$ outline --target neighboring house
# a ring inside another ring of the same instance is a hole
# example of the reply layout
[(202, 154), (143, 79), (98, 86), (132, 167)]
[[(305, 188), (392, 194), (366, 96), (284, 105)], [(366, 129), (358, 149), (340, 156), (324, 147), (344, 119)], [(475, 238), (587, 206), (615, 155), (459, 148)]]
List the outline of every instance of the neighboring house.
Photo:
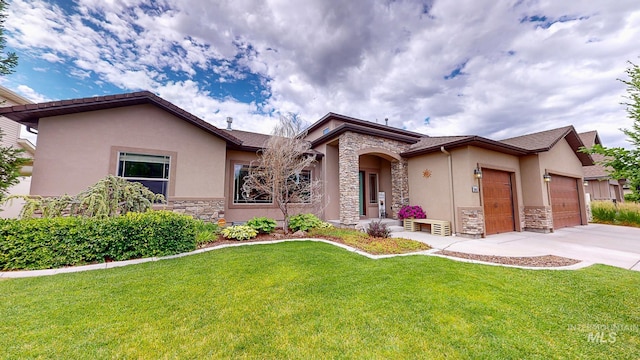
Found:
[[(21, 128), (20, 124), (10, 120), (0, 115), (0, 130), (4, 133), (0, 144), (4, 147), (10, 146), (19, 149), (24, 149), (25, 151), (22, 155), (22, 157), (33, 159), (35, 152), (35, 147), (32, 143), (25, 139), (20, 139), (20, 132)], [(22, 167), (20, 172), (22, 176), (19, 183), (9, 189), (9, 195), (28, 195), (30, 187), (32, 166), (32, 161)], [(31, 104), (32, 102), (0, 85), (0, 107), (7, 107), (16, 105)], [(4, 205), (0, 206), (0, 218), (14, 218), (18, 216), (23, 204), (22, 200), (14, 200)]]
[[(609, 200), (617, 202), (624, 202), (624, 186), (626, 181), (623, 179), (612, 179), (605, 167), (597, 163), (604, 160), (604, 156), (600, 154), (591, 154), (595, 164), (583, 167), (585, 184), (585, 192), (589, 194), (591, 200)], [(597, 131), (591, 131), (578, 134), (579, 135), (585, 147), (589, 148), (597, 144), (602, 145)]]
[[(500, 141), (474, 136), (433, 137), (337, 114), (329, 113), (308, 128), (306, 138), (317, 155), (318, 164), (303, 176), (321, 179), (324, 187), (322, 205), (318, 210), (301, 203), (298, 211), (318, 211), (323, 218), (353, 227), (361, 218), (394, 217), (403, 205), (421, 205), (431, 218), (451, 221), (453, 232), (463, 236), (478, 237), (502, 232), (526, 230), (548, 232), (561, 227), (587, 224), (581, 166), (592, 164), (591, 156), (577, 151), (583, 144), (572, 126)], [(145, 183), (153, 191), (166, 194), (170, 209), (213, 220), (223, 217), (229, 222), (245, 221), (254, 216), (269, 216), (280, 220), (281, 214), (268, 198), (249, 201), (242, 196), (243, 177), (269, 136), (245, 131), (219, 129), (149, 92), (50, 102), (0, 110), (8, 118), (38, 130), (39, 138), (35, 160), (31, 193), (46, 196), (78, 193), (109, 173)]]

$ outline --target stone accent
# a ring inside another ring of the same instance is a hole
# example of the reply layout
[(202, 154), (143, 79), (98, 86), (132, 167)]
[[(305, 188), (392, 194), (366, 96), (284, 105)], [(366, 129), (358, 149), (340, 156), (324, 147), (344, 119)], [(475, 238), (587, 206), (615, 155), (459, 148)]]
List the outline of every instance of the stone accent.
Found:
[(524, 206), (524, 211), (525, 225), (524, 230), (529, 231), (546, 233), (553, 232), (553, 223), (552, 210), (550, 206), (529, 207)]
[(197, 219), (214, 222), (224, 217), (224, 198), (220, 198), (218, 199), (200, 199), (178, 200), (170, 200), (167, 207), (172, 208), (173, 212), (190, 215)]
[[(340, 221), (342, 225), (355, 226), (359, 220), (359, 183), (358, 179), (359, 165), (359, 157), (358, 152), (363, 149), (372, 148), (379, 148), (395, 154), (408, 150), (409, 145), (402, 142), (350, 132), (340, 135), (338, 148), (339, 154), (339, 159)], [(391, 197), (391, 216), (397, 220), (397, 213), (403, 205), (408, 205), (408, 168), (406, 159), (391, 161), (392, 192)]]
[(460, 232), (457, 234), (460, 236), (474, 238), (480, 238), (484, 233), (484, 212), (483, 208), (479, 207), (467, 207), (465, 208), (458, 208), (459, 219), (460, 223)]

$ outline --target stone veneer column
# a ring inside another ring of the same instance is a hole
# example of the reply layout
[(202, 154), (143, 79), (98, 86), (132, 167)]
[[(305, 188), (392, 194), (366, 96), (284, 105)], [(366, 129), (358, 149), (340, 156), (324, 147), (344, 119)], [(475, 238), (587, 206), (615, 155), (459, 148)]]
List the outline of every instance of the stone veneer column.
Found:
[(406, 159), (401, 159), (403, 160), (391, 162), (391, 171), (392, 193), (392, 202), (391, 204), (392, 216), (395, 220), (397, 218), (397, 214), (402, 207), (409, 204), (408, 197), (409, 188), (408, 181), (408, 168)]
[(458, 208), (459, 212), (460, 229), (459, 236), (474, 238), (480, 238), (484, 232), (484, 211), (482, 207), (466, 207), (462, 208)]
[(525, 227), (524, 231), (529, 231), (546, 233), (553, 232), (553, 223), (552, 210), (550, 206), (542, 206), (538, 207), (524, 207)]
[(340, 194), (339, 198), (340, 218), (340, 223), (346, 225), (356, 225), (360, 219), (359, 212), (359, 167), (358, 144), (353, 133), (347, 132), (339, 136), (339, 188)]

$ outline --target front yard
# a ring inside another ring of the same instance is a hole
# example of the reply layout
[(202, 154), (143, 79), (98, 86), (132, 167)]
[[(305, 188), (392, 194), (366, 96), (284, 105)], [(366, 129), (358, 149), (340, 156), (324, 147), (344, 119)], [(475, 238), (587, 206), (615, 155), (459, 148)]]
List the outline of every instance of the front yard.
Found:
[(27, 279), (1, 280), (0, 286), (0, 358), (493, 358), (640, 358), (640, 273), (604, 266), (594, 266), (578, 271), (536, 271), (462, 263), (434, 257), (412, 256), (374, 260), (323, 243), (294, 242), (225, 249), (188, 257), (114, 269)]

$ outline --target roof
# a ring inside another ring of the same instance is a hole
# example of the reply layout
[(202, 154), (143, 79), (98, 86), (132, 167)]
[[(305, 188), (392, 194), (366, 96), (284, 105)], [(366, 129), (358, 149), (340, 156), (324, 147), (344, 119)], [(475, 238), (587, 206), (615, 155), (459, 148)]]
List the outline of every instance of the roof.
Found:
[(447, 149), (464, 146), (474, 146), (518, 156), (548, 151), (561, 139), (566, 138), (569, 144), (583, 165), (593, 165), (592, 159), (589, 155), (578, 151), (583, 145), (573, 126), (559, 128), (498, 141), (478, 136), (456, 136), (434, 137), (425, 137), (411, 146), (409, 150), (401, 154), (405, 158), (438, 151), (442, 148)]
[[(34, 103), (28, 99), (23, 97), (16, 93), (5, 87), (0, 85), (0, 97), (7, 99), (14, 103), (19, 104), (27, 104)], [(5, 105), (0, 103), (0, 107), (4, 107)]]
[(380, 129), (377, 127), (364, 126), (351, 123), (343, 123), (329, 132), (316, 139), (311, 142), (313, 148), (314, 147), (333, 139), (345, 132), (352, 132), (394, 140), (410, 144), (414, 144), (421, 140), (425, 135), (418, 137), (414, 135), (408, 136), (405, 134), (395, 131), (387, 131), (387, 129)]
[[(305, 131), (309, 133), (321, 127), (329, 121), (332, 120), (338, 120), (348, 124), (356, 126), (359, 128), (365, 128), (372, 131), (385, 132), (397, 135), (404, 138), (418, 139), (426, 136), (426, 135), (389, 126), (369, 121), (359, 119), (335, 113), (329, 112), (324, 116), (309, 127)], [(337, 128), (332, 131), (333, 133)]]
[[(591, 154), (591, 156), (594, 161), (594, 165), (587, 166), (583, 166), (584, 178), (588, 180), (599, 179), (609, 179), (610, 175), (604, 166), (603, 166), (598, 163), (605, 160), (605, 156), (598, 154)], [(602, 144), (599, 137), (598, 133), (594, 130), (595, 131), (584, 132), (578, 134), (584, 143), (585, 147), (589, 148), (597, 144)]]
[(241, 146), (243, 142), (234, 136), (212, 125), (192, 114), (148, 91), (93, 97), (22, 105), (0, 108), (0, 114), (10, 119), (29, 127), (37, 129), (39, 118), (71, 114), (144, 104), (152, 104), (206, 131), (223, 139), (232, 146)]
[[(274, 135), (263, 134), (239, 130), (231, 130), (225, 129), (224, 131), (231, 134), (242, 141), (242, 145), (240, 150), (249, 151), (257, 151), (266, 147), (267, 143)], [(307, 153), (311, 155), (315, 155), (317, 157), (321, 157), (325, 155), (313, 149), (310, 149)]]
[(586, 148), (587, 147), (591, 147), (596, 144), (602, 144), (599, 137), (598, 133), (594, 129), (594, 131), (585, 132), (581, 133), (578, 134), (582, 141)]

